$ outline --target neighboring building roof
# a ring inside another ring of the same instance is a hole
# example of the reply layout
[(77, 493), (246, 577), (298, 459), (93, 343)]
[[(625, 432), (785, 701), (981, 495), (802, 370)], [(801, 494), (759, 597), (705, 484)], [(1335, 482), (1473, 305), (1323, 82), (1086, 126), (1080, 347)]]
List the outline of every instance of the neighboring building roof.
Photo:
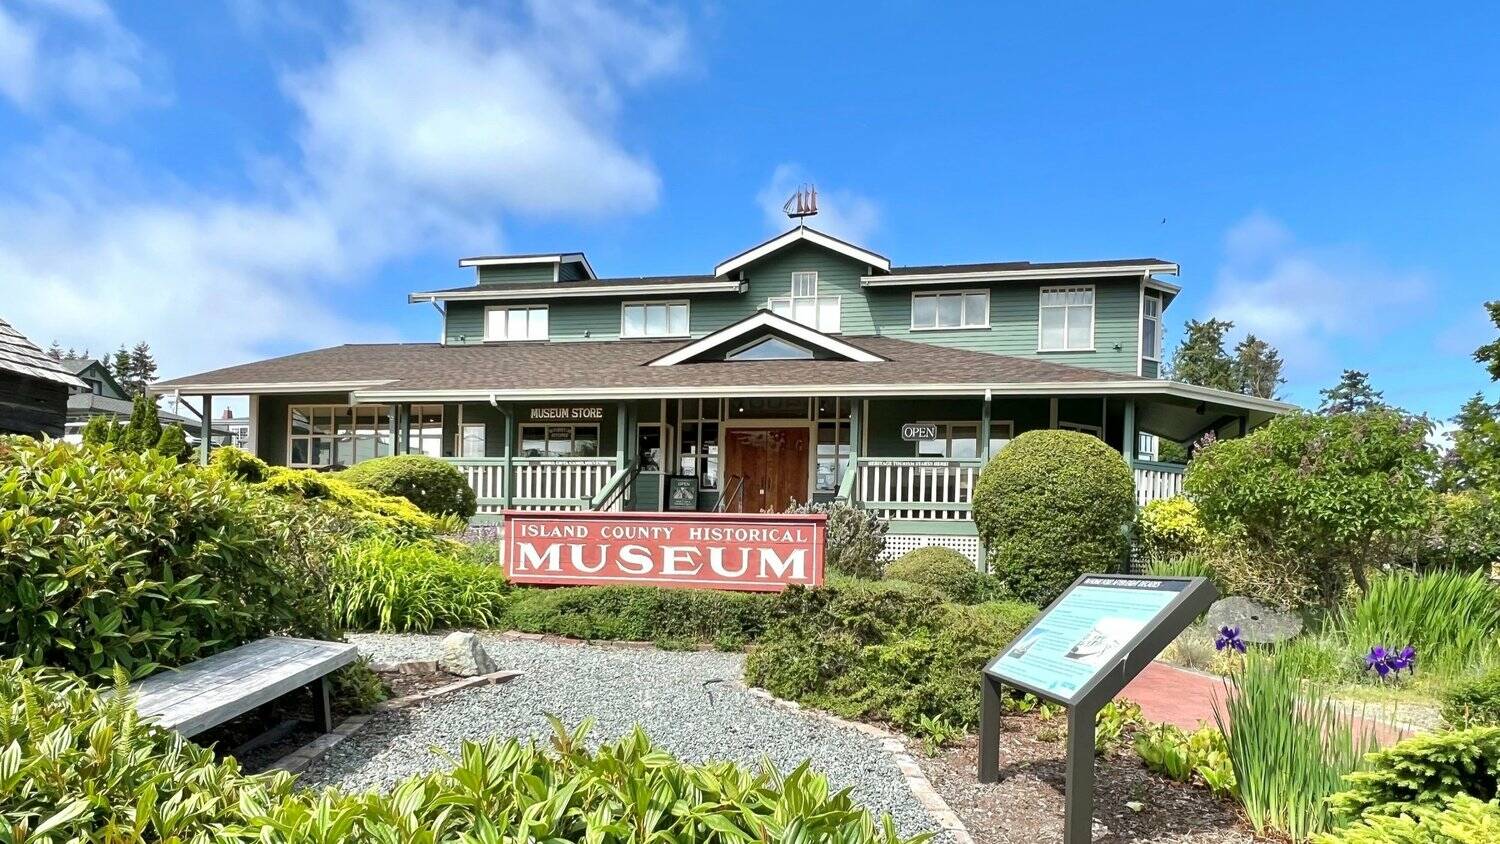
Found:
[(721, 262), (714, 269), (714, 276), (723, 276), (780, 250), (801, 242), (808, 242), (838, 253), (882, 271), (890, 270), (890, 262), (886, 257), (829, 235), (807, 226), (799, 226)]
[(96, 359), (87, 357), (79, 357), (69, 358), (65, 357), (59, 361), (60, 365), (65, 369), (75, 375), (80, 373), (98, 361)]
[[(130, 417), (134, 406), (132, 400), (111, 397), (82, 392), (68, 396), (67, 408), (69, 416), (87, 416), (108, 415), (123, 419)], [(180, 424), (185, 428), (191, 428), (195, 430), (201, 426), (201, 422), (196, 418), (171, 412), (158, 408), (158, 420), (164, 424)], [(220, 423), (234, 420), (215, 420), (214, 433), (227, 434), (231, 432), (227, 429), (219, 427)]]
[(37, 379), (59, 383), (70, 387), (85, 388), (84, 382), (3, 320), (0, 320), (0, 369)]
[(742, 283), (704, 275), (632, 277), (552, 282), (530, 282), (475, 285), (412, 293), (407, 297), (410, 302), (460, 300), (467, 299), (490, 300), (559, 298), (606, 295), (645, 295), (659, 293), (741, 292)]
[(126, 393), (106, 364), (101, 359), (81, 357), (79, 358), (64, 358), (61, 362), (63, 366), (80, 377), (91, 368), (97, 368), (98, 372), (115, 395), (116, 398), (124, 397)]

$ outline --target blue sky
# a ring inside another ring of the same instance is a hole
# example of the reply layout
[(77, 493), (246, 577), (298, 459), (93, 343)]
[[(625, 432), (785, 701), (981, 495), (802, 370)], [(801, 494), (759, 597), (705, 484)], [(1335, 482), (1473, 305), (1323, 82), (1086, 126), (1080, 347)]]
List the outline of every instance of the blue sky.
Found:
[(146, 338), (158, 351), (164, 377), (351, 340), (431, 340), (437, 315), (403, 300), (406, 291), (467, 283), (455, 259), (471, 253), (585, 250), (602, 275), (702, 272), (784, 224), (775, 210), (799, 181), (816, 181), (825, 203), (818, 223), (905, 263), (1161, 256), (1182, 263), (1184, 295), (1168, 312), (1170, 349), (1187, 317), (1226, 317), (1277, 345), (1289, 360), (1287, 397), (1310, 405), (1343, 367), (1366, 369), (1391, 401), (1445, 418), (1473, 391), (1498, 392), (1469, 354), (1493, 335), (1480, 303), (1500, 296), (1500, 205), (1500, 10), (1482, 5), (1436, 15), (1409, 7), (1318, 4), (1317, 11), (1184, 4), (1067, 6), (978, 4), (935, 13), (926, 3), (606, 5), (566, 0), (528, 4), (239, 2), (107, 4), (99, 0), (0, 0), (0, 314), (37, 340), (100, 350)]

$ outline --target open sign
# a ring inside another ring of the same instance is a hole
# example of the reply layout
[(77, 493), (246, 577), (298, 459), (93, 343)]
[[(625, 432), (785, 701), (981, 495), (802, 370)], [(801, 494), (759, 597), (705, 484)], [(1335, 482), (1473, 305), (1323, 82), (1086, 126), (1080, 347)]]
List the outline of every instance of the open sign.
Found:
[(904, 423), (901, 428), (901, 438), (906, 441), (916, 441), (933, 440), (938, 438), (938, 425), (930, 423)]

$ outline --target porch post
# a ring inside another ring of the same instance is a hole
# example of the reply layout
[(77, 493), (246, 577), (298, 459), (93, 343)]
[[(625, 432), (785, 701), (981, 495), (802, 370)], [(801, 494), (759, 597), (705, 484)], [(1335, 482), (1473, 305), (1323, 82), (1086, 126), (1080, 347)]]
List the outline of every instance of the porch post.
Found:
[(202, 408), (200, 432), (200, 464), (206, 466), (210, 460), (212, 423), (212, 396), (206, 393), (202, 398)]
[(410, 429), (411, 403), (401, 403), (399, 407), (398, 447), (401, 454), (409, 453), (410, 445)]
[(857, 400), (851, 400), (850, 415), (850, 464), (855, 466), (861, 456), (861, 448), (863, 441), (863, 413), (864, 401)]
[(514, 418), (508, 405), (496, 405), (502, 414), (503, 438), (502, 466), (503, 478), (503, 508), (509, 510), (512, 504), (514, 481), (512, 469), (515, 429)]
[(1136, 452), (1135, 399), (1127, 399), (1124, 405), (1122, 436), (1122, 453), (1128, 466), (1133, 470), (1135, 465)]
[(400, 425), (399, 417), (401, 404), (392, 404), (390, 408), (389, 420), (390, 446), (390, 453), (392, 456), (400, 454), (400, 439), (399, 435)]
[(617, 471), (625, 469), (628, 464), (627, 445), (628, 415), (631, 410), (631, 406), (628, 402), (622, 401), (617, 403), (617, 421), (616, 464)]
[(987, 464), (991, 456), (990, 451), (990, 434), (992, 419), (992, 394), (988, 388), (985, 392), (982, 404), (980, 437), (978, 452), (983, 464)]

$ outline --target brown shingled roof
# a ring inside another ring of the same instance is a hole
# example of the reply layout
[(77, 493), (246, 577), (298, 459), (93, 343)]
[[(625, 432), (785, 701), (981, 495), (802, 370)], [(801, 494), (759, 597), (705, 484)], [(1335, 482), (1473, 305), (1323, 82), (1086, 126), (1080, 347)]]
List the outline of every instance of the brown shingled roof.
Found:
[(379, 390), (530, 390), (638, 388), (644, 391), (686, 387), (938, 384), (1072, 383), (1133, 380), (1131, 376), (1034, 359), (1005, 356), (882, 337), (841, 337), (888, 360), (873, 363), (832, 360), (695, 362), (659, 367), (644, 365), (680, 345), (683, 341), (619, 341), (508, 343), (473, 345), (407, 344), (353, 344), (296, 354), (164, 381), (154, 386), (161, 391), (190, 386), (380, 382)]

